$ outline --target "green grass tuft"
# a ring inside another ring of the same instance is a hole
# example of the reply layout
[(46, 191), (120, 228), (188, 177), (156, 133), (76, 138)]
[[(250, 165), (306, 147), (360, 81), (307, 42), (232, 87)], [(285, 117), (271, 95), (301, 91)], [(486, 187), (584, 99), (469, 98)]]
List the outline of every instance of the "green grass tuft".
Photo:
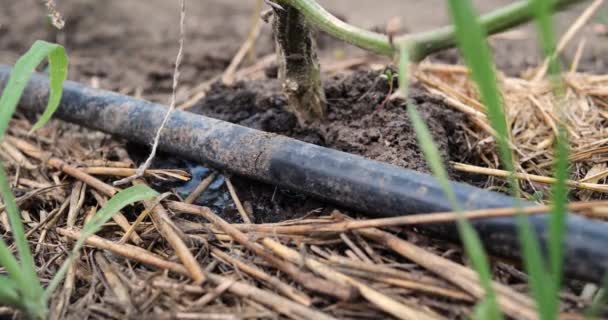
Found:
[[(7, 275), (0, 275), (0, 304), (14, 307), (22, 310), (29, 319), (45, 319), (48, 312), (47, 306), (49, 298), (61, 282), (77, 253), (83, 245), (86, 238), (96, 232), (116, 213), (126, 206), (139, 201), (157, 196), (157, 192), (146, 186), (134, 186), (118, 193), (85, 225), (82, 231), (82, 236), (77, 242), (70, 256), (64, 263), (47, 288), (43, 289), (36, 272), (35, 265), (26, 237), (17, 204), (11, 191), (10, 184), (2, 163), (0, 163), (0, 195), (5, 205), (18, 255), (18, 259), (12, 254), (4, 240), (0, 237), (0, 266), (6, 270)], [(46, 57), (49, 61), (50, 92), (48, 105), (43, 114), (35, 125), (32, 130), (39, 128), (47, 122), (58, 108), (62, 93), (63, 83), (67, 75), (67, 67), (68, 59), (62, 46), (41, 41), (37, 41), (26, 54), (21, 57), (14, 66), (9, 79), (0, 99), (0, 142), (4, 137), (10, 121), (29, 79), (32, 75), (37, 65)]]

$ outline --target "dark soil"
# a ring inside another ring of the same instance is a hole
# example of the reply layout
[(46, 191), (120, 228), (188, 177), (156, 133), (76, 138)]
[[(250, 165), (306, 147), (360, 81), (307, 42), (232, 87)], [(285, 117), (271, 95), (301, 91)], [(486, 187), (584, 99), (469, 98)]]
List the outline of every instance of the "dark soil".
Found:
[[(429, 172), (424, 157), (418, 147), (415, 134), (407, 114), (405, 104), (400, 100), (387, 101), (392, 88), (397, 88), (397, 82), (390, 85), (380, 72), (358, 71), (348, 75), (335, 76), (324, 80), (328, 104), (328, 119), (303, 127), (299, 124), (295, 116), (287, 110), (286, 100), (281, 92), (279, 82), (272, 79), (257, 81), (240, 82), (230, 88), (219, 83), (213, 85), (206, 98), (196, 105), (190, 111), (261, 130), (285, 135), (311, 143), (364, 156), (368, 158), (423, 172)], [(319, 203), (308, 198), (244, 179), (236, 179), (238, 185), (258, 221), (273, 221), (294, 217), (323, 206)], [(444, 159), (458, 160), (463, 154), (454, 149), (462, 145), (459, 140), (463, 136), (458, 125), (464, 121), (463, 117), (447, 108), (442, 102), (414, 86), (410, 98), (418, 107), (431, 132)], [(234, 208), (227, 207), (224, 214), (229, 218), (237, 217)]]
[[(205, 99), (195, 106), (190, 111), (257, 129), (293, 137), (307, 142), (364, 156), (368, 158), (423, 172), (428, 172), (424, 158), (417, 146), (416, 137), (407, 114), (405, 105), (401, 100), (387, 101), (391, 88), (381, 73), (370, 71), (358, 71), (352, 74), (335, 76), (325, 80), (325, 87), (328, 103), (328, 112), (327, 119), (304, 127), (300, 126), (294, 115), (287, 110), (286, 100), (281, 93), (279, 81), (271, 79), (257, 81), (241, 82), (232, 87), (227, 87), (219, 83), (215, 84)], [(449, 109), (439, 100), (426, 93), (422, 89), (414, 88), (410, 98), (415, 102), (428, 125), (440, 151), (446, 159), (451, 157), (449, 149), (461, 135), (457, 124), (463, 121), (462, 117)], [(391, 87), (396, 88), (396, 83)]]

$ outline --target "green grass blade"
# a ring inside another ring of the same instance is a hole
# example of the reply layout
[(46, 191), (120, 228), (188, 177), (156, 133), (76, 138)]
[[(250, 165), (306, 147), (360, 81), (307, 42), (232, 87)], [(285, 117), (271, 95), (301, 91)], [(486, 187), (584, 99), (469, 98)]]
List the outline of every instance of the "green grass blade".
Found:
[[(480, 283), (486, 293), (486, 298), (481, 301), (482, 306), (477, 310), (483, 313), (485, 319), (503, 319), (501, 312), (496, 300), (496, 295), (492, 285), (492, 281), (489, 263), (481, 242), (476, 232), (469, 222), (460, 215), (457, 224), (459, 233), (464, 245), (466, 253), (478, 274)], [(415, 131), (418, 143), (432, 172), (441, 185), (444, 192), (453, 210), (462, 213), (461, 207), (455, 194), (449, 182), (449, 178), (438, 149), (435, 144), (428, 128), (419, 114), (415, 105), (409, 104), (407, 107), (407, 111)], [(399, 84), (401, 96), (407, 101), (408, 97), (409, 81), (408, 75), (409, 59), (408, 52), (406, 44), (400, 47), (399, 64)]]
[(10, 305), (16, 307), (20, 307), (20, 301), (19, 296), (15, 282), (10, 278), (6, 276), (0, 275), (0, 304), (5, 305)]
[(594, 319), (592, 320), (598, 319), (602, 308), (608, 303), (608, 275), (604, 275), (603, 286), (594, 299), (591, 305), (585, 314), (585, 319), (589, 320)]
[[(458, 229), (467, 255), (478, 274), (480, 283), (486, 292), (486, 297), (484, 300), (484, 314), (491, 316), (486, 319), (502, 319), (502, 315), (496, 302), (496, 296), (493, 288), (489, 263), (481, 242), (476, 232), (468, 221), (461, 216), (457, 222)], [(417, 136), (418, 142), (433, 173), (441, 185), (453, 209), (462, 214), (462, 212), (456, 196), (449, 182), (448, 176), (442, 162), (441, 157), (429, 131), (414, 105), (410, 104), (407, 108), (409, 116)]]
[(21, 264), (21, 272), (23, 276), (19, 287), (23, 292), (25, 296), (34, 299), (40, 298), (42, 292), (42, 288), (39, 282), (35, 268), (35, 264), (25, 234), (18, 207), (11, 191), (10, 183), (1, 162), (0, 164), (0, 195), (5, 205), (5, 210), (8, 216), (13, 236)]
[(9, 122), (15, 110), (29, 79), (42, 60), (47, 57), (49, 58), (50, 66), (51, 88), (49, 101), (43, 117), (36, 123), (35, 128), (43, 125), (57, 108), (62, 94), (62, 85), (63, 81), (67, 76), (67, 58), (63, 46), (42, 41), (36, 41), (28, 51), (18, 60), (14, 66), (7, 84), (0, 99), (0, 140), (2, 140), (6, 131)]
[(0, 237), (0, 266), (4, 267), (6, 271), (13, 281), (21, 287), (27, 284), (25, 280), (23, 280), (24, 275), (21, 271), (21, 267), (15, 257), (9, 249), (5, 241)]
[(530, 224), (527, 216), (519, 215), (517, 217), (519, 235), (524, 261), (524, 265), (529, 275), (528, 282), (533, 296), (536, 302), (540, 319), (547, 320), (551, 320), (556, 319), (555, 299), (553, 297), (556, 290), (556, 284), (552, 281), (552, 277), (546, 272), (545, 264), (540, 253), (540, 247), (536, 237), (536, 233)]
[(51, 44), (47, 44), (52, 47), (48, 55), (49, 64), (50, 96), (47, 106), (37, 122), (32, 128), (30, 132), (37, 130), (47, 123), (58, 108), (62, 96), (63, 88), (63, 82), (67, 79), (68, 67), (68, 58), (63, 47), (59, 45)]
[(564, 239), (566, 232), (566, 223), (568, 195), (569, 189), (566, 182), (569, 177), (569, 144), (567, 134), (565, 128), (560, 125), (558, 131), (558, 135), (555, 146), (555, 159), (554, 176), (557, 181), (552, 187), (551, 194), (552, 203), (551, 216), (549, 223), (549, 263), (551, 274), (558, 288), (560, 287), (563, 274), (564, 243)]
[[(568, 198), (568, 188), (565, 181), (569, 178), (568, 149), (569, 144), (566, 130), (560, 122), (560, 127), (556, 138), (555, 149), (555, 156), (554, 175), (557, 181), (552, 187), (552, 207), (549, 231), (549, 254), (550, 270), (558, 288), (561, 283), (563, 263), (563, 240), (565, 232), (566, 205)], [(532, 7), (534, 11), (537, 27), (542, 44), (543, 53), (549, 61), (549, 73), (552, 79), (554, 87), (554, 92), (557, 98), (559, 107), (563, 102), (563, 88), (559, 77), (561, 72), (559, 62), (555, 54), (556, 50), (556, 39), (552, 17), (552, 8), (554, 4), (555, 0), (533, 0)]]
[[(503, 166), (511, 173), (509, 180), (514, 197), (519, 197), (519, 190), (518, 183), (513, 175), (514, 171), (513, 157), (509, 145), (509, 133), (500, 93), (497, 85), (496, 76), (489, 48), (486, 41), (485, 36), (470, 0), (450, 0), (449, 4), (460, 49), (472, 73), (473, 78), (478, 86), (482, 101), (486, 106), (489, 121), (496, 133), (495, 137)], [(526, 217), (518, 216), (519, 233), (526, 269), (530, 275), (530, 285), (538, 305), (540, 316), (544, 319), (552, 319), (557, 303), (554, 298), (557, 287), (547, 275), (545, 265), (536, 236)]]
[[(472, 76), (478, 87), (481, 97), (487, 109), (488, 120), (496, 133), (495, 138), (498, 146), (498, 150), (504, 166), (508, 171), (513, 172), (513, 158), (508, 140), (509, 135), (508, 126), (502, 104), (500, 92), (498, 88), (496, 75), (492, 61), (492, 57), (486, 39), (486, 35), (479, 22), (477, 16), (470, 0), (448, 0), (449, 7), (454, 26), (459, 47), (464, 59), (471, 70)], [(515, 189), (517, 186), (515, 179), (511, 178), (516, 185), (511, 187)]]
[[(552, 187), (551, 198), (552, 202), (551, 215), (549, 221), (548, 249), (549, 269), (543, 271), (548, 272), (545, 280), (549, 285), (542, 289), (544, 293), (536, 292), (547, 296), (542, 297), (544, 306), (540, 306), (541, 302), (539, 299), (539, 311), (542, 319), (552, 319), (556, 317), (559, 309), (559, 292), (561, 285), (563, 269), (564, 242), (566, 217), (567, 211), (566, 204), (568, 200), (568, 188), (565, 181), (569, 178), (568, 150), (569, 145), (567, 133), (560, 121), (554, 149), (555, 155), (554, 176), (557, 181)], [(543, 52), (549, 63), (549, 74), (553, 82), (554, 92), (559, 107), (563, 102), (564, 91), (560, 78), (560, 68), (556, 54), (556, 38), (554, 30), (552, 15), (552, 10), (555, 0), (533, 0), (532, 4)], [(534, 275), (531, 279), (531, 287), (538, 286), (543, 286), (542, 282), (532, 285)], [(543, 270), (536, 270), (540, 274)], [(563, 114), (558, 110), (558, 114)]]
[(46, 289), (44, 295), (48, 298), (56, 289), (63, 279), (69, 267), (72, 263), (87, 237), (92, 235), (101, 229), (102, 225), (112, 218), (112, 216), (128, 205), (140, 201), (158, 196), (158, 192), (145, 185), (136, 185), (122, 191), (113, 196), (106, 204), (83, 228), (81, 232), (81, 236), (76, 243), (68, 259), (63, 264)]
[(556, 76), (560, 74), (560, 67), (555, 55), (556, 47), (556, 38), (552, 18), (552, 14), (555, 4), (555, 0), (532, 0), (532, 8), (535, 18), (542, 46), (543, 53), (549, 60), (549, 75)]

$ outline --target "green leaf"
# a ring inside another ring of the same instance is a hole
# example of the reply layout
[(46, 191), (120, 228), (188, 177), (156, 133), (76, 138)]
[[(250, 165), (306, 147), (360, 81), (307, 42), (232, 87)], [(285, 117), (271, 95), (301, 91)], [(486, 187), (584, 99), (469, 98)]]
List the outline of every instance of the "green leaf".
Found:
[(13, 281), (20, 286), (24, 286), (27, 284), (25, 280), (23, 280), (24, 276), (22, 272), (21, 273), (21, 268), (15, 257), (11, 252), (8, 247), (5, 241), (0, 237), (0, 266), (4, 267), (6, 271)]
[(494, 302), (487, 300), (489, 299), (483, 299), (474, 306), (473, 313), (471, 317), (471, 319), (476, 320), (481, 320), (492, 319), (491, 311), (491, 307), (490, 305)]
[(10, 305), (16, 307), (20, 307), (20, 301), (18, 292), (16, 288), (17, 287), (14, 281), (10, 278), (6, 276), (0, 275), (0, 304), (5, 305)]
[[(472, 76), (478, 87), (483, 102), (487, 109), (488, 120), (496, 133), (495, 137), (503, 164), (508, 171), (513, 172), (513, 159), (508, 140), (509, 134), (508, 127), (502, 104), (500, 92), (497, 85), (497, 80), (489, 48), (486, 39), (486, 35), (479, 22), (477, 16), (470, 0), (448, 0), (452, 20), (455, 26), (456, 36), (460, 50), (465, 60), (471, 71)], [(513, 177), (513, 182), (516, 182)]]
[(67, 76), (67, 57), (62, 46), (39, 40), (35, 42), (29, 50), (18, 60), (14, 66), (7, 84), (0, 99), (0, 139), (2, 141), (10, 120), (14, 112), (26, 86), (36, 67), (44, 58), (48, 57), (50, 66), (50, 95), (47, 107), (41, 118), (35, 125), (33, 131), (46, 123), (58, 107), (62, 93), (62, 85)]
[(115, 214), (130, 204), (155, 197), (159, 195), (156, 191), (145, 185), (136, 185), (122, 191), (113, 196), (106, 204), (83, 228), (81, 232), (81, 236), (76, 243), (68, 259), (63, 264), (58, 272), (45, 290), (45, 297), (49, 297), (56, 289), (62, 280), (77, 254), (84, 244), (85, 240), (90, 236), (100, 230), (103, 225)]
[[(562, 124), (560, 123), (555, 145), (555, 158), (554, 175), (557, 181), (552, 187), (552, 207), (550, 223), (549, 240), (549, 252), (550, 270), (558, 287), (561, 282), (563, 262), (563, 239), (565, 232), (565, 219), (567, 211), (566, 206), (568, 195), (568, 188), (565, 181), (569, 178), (568, 149), (569, 143), (566, 131)], [(555, 0), (533, 0), (532, 7), (533, 8), (544, 54), (549, 61), (549, 73), (552, 79), (554, 88), (554, 93), (558, 100), (558, 106), (563, 105), (563, 98), (564, 94), (562, 84), (559, 77), (560, 73), (560, 67), (555, 54), (556, 48), (555, 35), (552, 17), (552, 8), (554, 5)]]
[(585, 314), (585, 319), (591, 320), (592, 319), (599, 319), (599, 315), (602, 309), (608, 302), (608, 274), (604, 276), (603, 285), (602, 287), (595, 297), (591, 305)]
[(483, 319), (503, 319), (502, 315), (496, 301), (496, 296), (492, 284), (491, 273), (488, 260), (482, 244), (476, 232), (469, 222), (462, 214), (462, 210), (455, 194), (450, 184), (447, 173), (443, 164), (438, 150), (427, 127), (413, 104), (408, 105), (408, 114), (415, 130), (419, 146), (422, 150), (429, 166), (442, 187), (453, 209), (459, 213), (459, 218), (457, 222), (460, 237), (464, 245), (465, 251), (478, 275), (480, 283), (486, 293), (486, 303), (487, 313), (492, 316)]
[(19, 280), (19, 288), (27, 298), (38, 299), (43, 293), (35, 268), (35, 264), (25, 234), (23, 223), (22, 223), (18, 207), (11, 191), (10, 184), (2, 163), (0, 163), (0, 195), (5, 205), (5, 210), (8, 216), (13, 236), (21, 264), (20, 272), (22, 276)]
[(558, 134), (554, 148), (555, 152), (554, 176), (557, 182), (552, 186), (551, 193), (552, 204), (551, 211), (551, 215), (549, 223), (549, 253), (550, 271), (554, 281), (559, 289), (563, 275), (564, 239), (566, 232), (566, 223), (568, 195), (569, 189), (566, 182), (569, 177), (569, 140), (565, 129), (561, 124), (558, 129)]
[[(549, 256), (549, 269), (545, 263), (542, 267), (535, 264), (542, 264), (541, 258), (532, 257), (535, 261), (527, 267), (534, 268), (527, 271), (531, 274), (530, 283), (537, 300), (541, 319), (555, 319), (559, 311), (559, 292), (561, 285), (563, 269), (564, 241), (567, 211), (566, 204), (568, 200), (568, 188), (565, 181), (569, 178), (569, 165), (568, 161), (569, 145), (567, 133), (562, 123), (560, 121), (554, 149), (555, 153), (554, 176), (557, 180), (551, 191), (552, 204), (549, 222), (548, 248)], [(564, 89), (560, 77), (560, 68), (556, 54), (556, 38), (554, 30), (552, 15), (552, 10), (555, 0), (532, 0), (532, 7), (535, 17), (543, 52), (549, 63), (549, 74), (553, 83), (553, 89), (559, 108), (563, 105)], [(536, 241), (536, 237), (531, 239), (522, 239), (526, 241)], [(529, 248), (528, 250), (540, 251), (539, 248)], [(549, 284), (544, 287), (543, 280)], [(558, 110), (557, 114), (563, 114)], [(531, 229), (529, 225), (524, 227)]]
[[(484, 300), (484, 315), (489, 315), (484, 319), (503, 319), (500, 309), (497, 303), (494, 289), (492, 285), (492, 278), (488, 260), (481, 242), (476, 232), (469, 222), (462, 214), (462, 210), (455, 194), (450, 184), (448, 175), (443, 163), (441, 156), (429, 130), (414, 104), (408, 104), (407, 111), (415, 131), (418, 144), (424, 154), (426, 161), (434, 175), (439, 182), (453, 210), (459, 212), (459, 218), (457, 222), (458, 231), (464, 245), (466, 253), (472, 263), (474, 268), (478, 274), (480, 282), (486, 293), (486, 297)], [(401, 45), (399, 59), (399, 89), (404, 99), (408, 100), (409, 78), (409, 62), (408, 49), (407, 45)]]
[(538, 309), (538, 313), (541, 319), (550, 320), (556, 319), (557, 309), (553, 307), (559, 302), (554, 300), (558, 298), (556, 289), (558, 286), (552, 281), (552, 277), (547, 272), (543, 258), (541, 254), (540, 247), (536, 237), (536, 233), (530, 224), (527, 216), (521, 215), (517, 215), (520, 242), (522, 247), (525, 268), (529, 275), (528, 281)]
[(542, 46), (543, 53), (549, 60), (549, 74), (553, 76), (558, 76), (560, 73), (560, 67), (555, 55), (556, 47), (555, 35), (552, 17), (553, 8), (555, 7), (555, 0), (532, 0), (532, 8), (535, 18)]

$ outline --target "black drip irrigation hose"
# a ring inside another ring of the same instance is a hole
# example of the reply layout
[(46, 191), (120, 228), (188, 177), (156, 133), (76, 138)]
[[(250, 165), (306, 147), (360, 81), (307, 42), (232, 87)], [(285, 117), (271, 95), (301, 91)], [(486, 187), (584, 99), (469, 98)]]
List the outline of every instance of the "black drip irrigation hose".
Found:
[[(158, 147), (164, 151), (219, 169), (300, 192), (377, 217), (397, 216), (406, 213), (422, 213), (450, 211), (450, 207), (436, 179), (429, 175), (285, 137), (182, 111), (174, 111), (164, 130)], [(64, 85), (63, 97), (56, 115), (61, 119), (122, 137), (144, 145), (151, 142), (167, 110), (164, 106), (111, 92), (90, 88), (68, 80)], [(571, 278), (599, 283), (608, 269), (608, 223), (569, 214), (567, 220), (567, 235), (565, 241), (565, 273)], [(494, 254), (516, 258), (520, 258), (516, 219), (508, 217), (472, 221), (487, 250)], [(452, 186), (465, 209), (515, 207), (518, 200), (505, 195), (484, 190), (462, 183), (452, 182)], [(30, 80), (19, 106), (26, 110), (40, 112), (46, 105), (49, 90), (47, 77), (36, 75)], [(544, 247), (548, 232), (548, 216), (544, 214), (529, 217)], [(453, 223), (425, 227), (450, 239), (457, 239), (457, 233)], [(0, 88), (4, 88), (11, 71), (10, 67), (0, 66)]]

